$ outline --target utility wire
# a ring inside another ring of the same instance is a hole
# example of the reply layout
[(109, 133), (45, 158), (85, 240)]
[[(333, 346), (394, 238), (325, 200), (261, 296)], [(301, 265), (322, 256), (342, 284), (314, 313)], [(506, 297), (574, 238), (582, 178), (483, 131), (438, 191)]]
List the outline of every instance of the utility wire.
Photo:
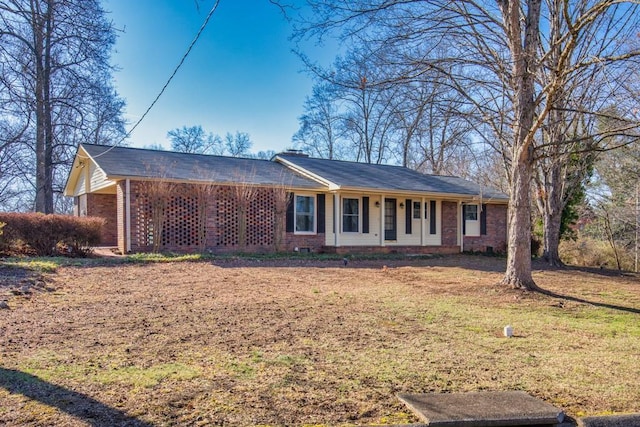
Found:
[(219, 0), (216, 0), (196, 35), (186, 51), (168, 79), (158, 94), (140, 118), (122, 138), (107, 150), (92, 157), (97, 158), (107, 153), (120, 144), (126, 139), (130, 137), (133, 132), (141, 123), (146, 117), (164, 93), (171, 82), (185, 61), (211, 19), (219, 4)]

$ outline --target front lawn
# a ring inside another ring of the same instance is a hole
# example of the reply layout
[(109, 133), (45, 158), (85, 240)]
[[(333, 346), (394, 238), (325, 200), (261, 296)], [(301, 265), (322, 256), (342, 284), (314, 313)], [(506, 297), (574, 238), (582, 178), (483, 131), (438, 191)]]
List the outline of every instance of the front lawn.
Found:
[[(533, 275), (540, 286), (558, 295), (548, 296), (504, 289), (496, 285), (505, 265), (501, 258), (453, 256), (433, 259), (352, 259), (345, 268), (341, 259), (225, 259), (218, 261), (152, 263), (92, 263), (43, 269), (44, 285), (24, 294), (5, 293), (10, 309), (0, 310), (0, 419), (11, 425), (339, 425), (416, 422), (394, 396), (400, 392), (444, 392), (490, 390), (524, 390), (576, 416), (640, 411), (640, 281), (635, 277), (571, 270), (538, 271)], [(503, 326), (513, 325), (515, 336), (509, 339), (502, 337)]]

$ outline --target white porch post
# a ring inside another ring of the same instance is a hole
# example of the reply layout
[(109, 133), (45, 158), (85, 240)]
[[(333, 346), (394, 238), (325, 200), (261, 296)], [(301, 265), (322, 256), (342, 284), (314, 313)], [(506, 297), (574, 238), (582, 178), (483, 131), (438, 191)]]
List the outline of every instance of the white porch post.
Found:
[(339, 248), (340, 244), (340, 226), (341, 222), (340, 217), (340, 197), (338, 193), (334, 193), (333, 198), (334, 196), (334, 219), (333, 223), (334, 227), (334, 246)]
[(420, 238), (420, 242), (421, 246), (425, 246), (425, 233), (427, 229), (426, 222), (427, 221), (426, 216), (427, 209), (426, 204), (426, 199), (422, 196), (420, 203), (421, 203), (420, 216), (420, 233), (421, 231)]
[(384, 195), (380, 195), (380, 207), (379, 211), (380, 219), (380, 237), (379, 242), (380, 240), (380, 246), (383, 247), (385, 246), (385, 215), (386, 211), (385, 202), (385, 197)]

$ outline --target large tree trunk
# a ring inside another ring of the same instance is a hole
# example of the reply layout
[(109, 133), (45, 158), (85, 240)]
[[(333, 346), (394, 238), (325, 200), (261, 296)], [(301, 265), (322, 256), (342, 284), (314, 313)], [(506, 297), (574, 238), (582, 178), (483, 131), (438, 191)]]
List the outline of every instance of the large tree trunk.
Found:
[(36, 183), (35, 212), (53, 213), (53, 129), (50, 93), (51, 85), (51, 50), (52, 22), (54, 1), (41, 3), (35, 0), (32, 4), (31, 13), (32, 24), (34, 31), (34, 59), (36, 67), (35, 97), (36, 109), (36, 140), (35, 144), (36, 164)]
[(512, 86), (516, 95), (514, 99), (515, 120), (513, 125), (514, 137), (511, 160), (511, 189), (508, 219), (508, 240), (507, 267), (502, 283), (512, 287), (533, 290), (537, 288), (531, 274), (531, 210), (530, 190), (533, 168), (533, 145), (535, 132), (534, 123), (536, 105), (534, 100), (535, 92), (536, 51), (538, 42), (541, 0), (531, 0), (527, 1), (526, 20), (522, 22), (519, 2), (500, 0), (498, 3), (502, 11), (505, 29), (513, 61)]
[(507, 267), (502, 283), (508, 286), (522, 289), (535, 290), (537, 287), (532, 277), (531, 258), (531, 226), (530, 203), (530, 184), (532, 173), (532, 166), (530, 161), (519, 161), (513, 168), (511, 177), (512, 181), (512, 189), (510, 197), (508, 215), (508, 238)]
[(551, 266), (564, 266), (559, 255), (559, 246), (563, 207), (563, 181), (562, 166), (555, 162), (548, 172), (548, 175), (544, 177), (544, 189), (539, 189), (544, 191), (544, 197), (541, 202), (543, 218), (543, 257)]
[(53, 201), (54, 197), (53, 182), (53, 148), (54, 144), (53, 135), (53, 127), (51, 91), (51, 73), (52, 69), (51, 42), (53, 30), (53, 20), (55, 1), (49, 0), (45, 17), (46, 24), (44, 54), (44, 82), (43, 86), (44, 106), (44, 119), (45, 135), (44, 148), (45, 152), (44, 157), (44, 213), (54, 213), (54, 205)]
[(36, 118), (35, 151), (36, 160), (35, 199), (35, 212), (45, 212), (46, 202), (46, 177), (45, 166), (46, 162), (45, 145), (46, 134), (45, 127), (44, 86), (44, 28), (42, 27), (40, 11), (33, 7), (31, 8), (31, 17), (33, 29), (34, 44), (35, 80), (35, 114)]

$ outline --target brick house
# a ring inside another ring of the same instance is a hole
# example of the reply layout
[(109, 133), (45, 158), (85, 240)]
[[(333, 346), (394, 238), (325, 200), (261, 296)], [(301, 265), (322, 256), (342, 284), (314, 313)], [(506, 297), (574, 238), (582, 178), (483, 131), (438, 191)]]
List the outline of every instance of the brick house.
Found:
[(163, 251), (192, 252), (281, 251), (450, 253), (462, 251), (504, 251), (506, 242), (507, 196), (457, 177), (424, 174), (399, 166), (377, 165), (312, 158), (296, 152), (281, 153), (268, 160), (249, 159), (83, 144), (78, 149), (65, 189), (65, 196), (74, 197), (75, 215), (104, 217), (107, 222), (103, 231), (103, 244), (118, 247), (122, 253), (150, 251), (155, 246)]

